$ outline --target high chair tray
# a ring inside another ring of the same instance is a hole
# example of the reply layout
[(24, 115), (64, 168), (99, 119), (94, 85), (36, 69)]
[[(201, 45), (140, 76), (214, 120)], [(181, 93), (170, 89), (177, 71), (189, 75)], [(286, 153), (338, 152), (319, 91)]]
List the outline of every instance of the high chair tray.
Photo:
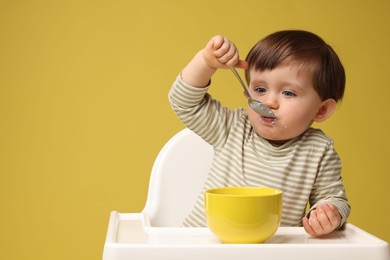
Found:
[(310, 238), (301, 227), (280, 227), (274, 235), (263, 244), (222, 244), (211, 232), (208, 228), (151, 227), (147, 216), (141, 213), (120, 213), (113, 211), (110, 216), (102, 260), (169, 260), (193, 260), (197, 259), (208, 260), (214, 260), (218, 259), (229, 260), (243, 259), (248, 260), (281, 260), (290, 259), (343, 260), (347, 259), (354, 260), (390, 260), (390, 253), (388, 244), (351, 224), (347, 223), (344, 230), (335, 232), (325, 238)]

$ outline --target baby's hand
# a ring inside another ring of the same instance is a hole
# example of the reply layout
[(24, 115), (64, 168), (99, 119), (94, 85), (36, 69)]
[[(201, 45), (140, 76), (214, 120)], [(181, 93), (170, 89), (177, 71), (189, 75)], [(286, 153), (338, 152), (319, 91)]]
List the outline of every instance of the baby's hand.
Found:
[(211, 39), (203, 50), (203, 56), (206, 62), (210, 67), (214, 69), (225, 68), (229, 68), (233, 66), (240, 68), (247, 68), (247, 63), (239, 59), (239, 54), (237, 49), (233, 42), (222, 36), (218, 35)]
[(302, 219), (304, 228), (307, 233), (312, 236), (316, 237), (328, 234), (338, 228), (341, 222), (341, 217), (337, 208), (337, 207), (332, 204), (320, 204), (317, 208), (310, 212), (310, 216), (308, 219), (306, 216)]

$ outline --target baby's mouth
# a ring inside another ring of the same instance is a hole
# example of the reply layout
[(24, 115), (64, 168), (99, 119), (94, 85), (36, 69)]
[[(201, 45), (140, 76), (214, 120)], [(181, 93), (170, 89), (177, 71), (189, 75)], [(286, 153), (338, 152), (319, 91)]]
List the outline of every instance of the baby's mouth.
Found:
[(274, 125), (276, 120), (276, 118), (274, 117), (269, 117), (263, 116), (261, 117), (263, 121), (269, 124), (270, 124)]

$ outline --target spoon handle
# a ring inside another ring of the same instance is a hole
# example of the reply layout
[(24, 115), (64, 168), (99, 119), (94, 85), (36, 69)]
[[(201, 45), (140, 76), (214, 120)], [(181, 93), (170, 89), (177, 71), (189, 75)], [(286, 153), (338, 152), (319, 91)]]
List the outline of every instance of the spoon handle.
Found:
[(247, 96), (247, 97), (251, 98), (251, 97), (248, 90), (247, 89), (245, 84), (240, 76), (236, 70), (234, 66), (232, 66), (231, 69), (233, 73), (239, 81), (243, 88)]

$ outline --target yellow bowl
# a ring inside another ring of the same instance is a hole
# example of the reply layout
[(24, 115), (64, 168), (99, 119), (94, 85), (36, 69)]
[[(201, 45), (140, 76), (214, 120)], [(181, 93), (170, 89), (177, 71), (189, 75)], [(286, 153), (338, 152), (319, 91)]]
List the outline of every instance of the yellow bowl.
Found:
[(205, 212), (208, 226), (213, 233), (224, 243), (262, 243), (273, 235), (279, 226), (281, 218), (282, 206), (282, 191), (271, 188), (247, 187), (226, 187), (224, 188), (217, 188), (209, 190), (204, 193), (205, 200)]

